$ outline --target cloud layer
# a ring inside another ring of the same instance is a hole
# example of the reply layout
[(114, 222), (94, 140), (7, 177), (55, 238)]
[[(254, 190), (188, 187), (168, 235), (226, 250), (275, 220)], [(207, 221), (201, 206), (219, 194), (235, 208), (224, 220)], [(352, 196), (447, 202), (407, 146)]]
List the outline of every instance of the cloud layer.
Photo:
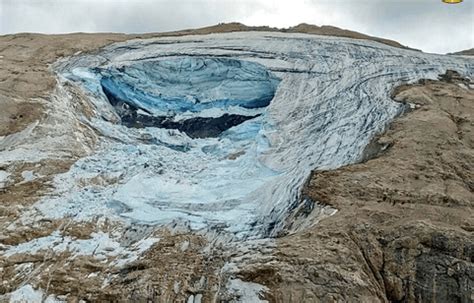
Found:
[(474, 47), (474, 7), (473, 0), (464, 0), (463, 4), (453, 5), (444, 4), (439, 0), (338, 0), (246, 0), (240, 1), (228, 0), (69, 0), (0, 0), (0, 34), (23, 32), (59, 33), (78, 32), (122, 32), (129, 33), (166, 31), (199, 27), (224, 22), (238, 21), (250, 25), (266, 25), (278, 27), (289, 27), (303, 22), (321, 25), (332, 25), (398, 41), (403, 44), (429, 52), (445, 53)]

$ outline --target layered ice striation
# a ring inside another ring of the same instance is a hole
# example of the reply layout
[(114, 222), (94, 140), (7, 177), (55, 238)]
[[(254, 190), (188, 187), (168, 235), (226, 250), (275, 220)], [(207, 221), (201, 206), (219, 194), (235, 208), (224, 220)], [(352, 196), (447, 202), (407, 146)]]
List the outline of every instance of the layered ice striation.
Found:
[[(300, 189), (313, 169), (332, 169), (359, 161), (368, 142), (405, 108), (390, 99), (391, 89), (398, 84), (425, 78), (435, 78), (447, 69), (454, 69), (469, 76), (473, 74), (472, 61), (462, 58), (433, 55), (390, 47), (377, 42), (296, 34), (250, 32), (200, 36), (136, 40), (111, 45), (98, 53), (73, 57), (54, 66), (62, 81), (82, 90), (96, 109), (98, 117), (84, 121), (103, 135), (96, 151), (76, 163), (69, 172), (56, 177), (56, 195), (39, 202), (36, 207), (44, 216), (53, 217), (71, 216), (79, 220), (99, 216), (105, 216), (134, 223), (185, 227), (194, 230), (214, 231), (239, 237), (276, 235), (289, 211), (301, 202)], [(99, 184), (88, 180), (104, 180)]]

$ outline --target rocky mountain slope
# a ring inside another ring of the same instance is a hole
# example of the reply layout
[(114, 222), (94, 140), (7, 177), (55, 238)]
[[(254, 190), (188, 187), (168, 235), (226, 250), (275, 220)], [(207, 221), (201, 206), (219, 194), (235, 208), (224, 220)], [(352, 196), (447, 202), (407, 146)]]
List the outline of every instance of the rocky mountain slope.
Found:
[(473, 175), (473, 60), (465, 57), (431, 55), (400, 47), (397, 43), (330, 27), (303, 25), (281, 31), (264, 27), (250, 29), (240, 24), (223, 24), (215, 27), (173, 33), (132, 36), (116, 34), (79, 34), (50, 36), (23, 34), (0, 37), (0, 104), (4, 110), (0, 115), (0, 301), (55, 301), (258, 302), (470, 302), (474, 300)]
[(472, 49), (468, 49), (461, 51), (453, 53), (455, 55), (473, 56), (474, 56), (474, 48), (470, 48)]

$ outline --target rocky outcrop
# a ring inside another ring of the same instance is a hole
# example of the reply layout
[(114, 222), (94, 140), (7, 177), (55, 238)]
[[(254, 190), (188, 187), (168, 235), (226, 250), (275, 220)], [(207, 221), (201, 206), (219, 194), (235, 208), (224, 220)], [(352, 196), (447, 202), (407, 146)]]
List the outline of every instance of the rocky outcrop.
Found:
[(452, 55), (459, 55), (470, 56), (474, 56), (474, 48), (470, 48), (472, 49), (468, 49), (461, 51), (449, 54)]

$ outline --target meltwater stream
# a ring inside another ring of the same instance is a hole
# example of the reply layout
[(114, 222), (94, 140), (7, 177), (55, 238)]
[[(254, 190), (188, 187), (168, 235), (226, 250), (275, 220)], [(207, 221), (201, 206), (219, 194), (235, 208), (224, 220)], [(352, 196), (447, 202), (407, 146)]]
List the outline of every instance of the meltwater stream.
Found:
[(57, 195), (39, 203), (36, 207), (47, 217), (71, 216), (79, 220), (99, 216), (113, 217), (135, 223), (184, 227), (194, 230), (212, 230), (241, 237), (275, 236), (292, 207), (299, 203), (301, 187), (313, 169), (332, 169), (359, 161), (365, 147), (374, 135), (383, 130), (390, 121), (403, 111), (404, 106), (389, 99), (391, 89), (400, 83), (425, 78), (435, 78), (449, 68), (470, 76), (473, 72), (472, 63), (466, 59), (433, 55), (390, 47), (376, 42), (298, 34), (262, 33), (251, 32), (129, 41), (112, 45), (95, 54), (77, 55), (54, 66), (64, 88), (57, 93), (67, 99), (68, 84), (81, 90), (95, 109), (97, 117), (83, 121), (99, 132), (102, 138), (96, 150), (76, 163), (69, 172), (56, 178)]

